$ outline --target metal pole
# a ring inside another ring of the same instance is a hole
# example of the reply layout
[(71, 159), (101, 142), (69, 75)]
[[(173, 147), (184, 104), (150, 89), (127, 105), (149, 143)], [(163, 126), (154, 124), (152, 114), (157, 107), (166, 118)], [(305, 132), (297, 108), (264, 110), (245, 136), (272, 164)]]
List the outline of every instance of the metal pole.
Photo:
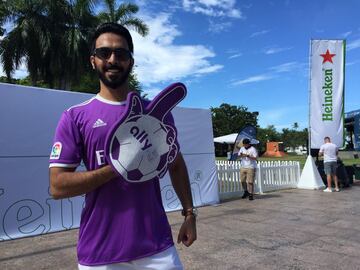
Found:
[(311, 63), (312, 55), (312, 39), (310, 40), (309, 57), (309, 103), (308, 101), (309, 105), (308, 124), (308, 155), (311, 155), (311, 83), (312, 79), (311, 72), (312, 67)]

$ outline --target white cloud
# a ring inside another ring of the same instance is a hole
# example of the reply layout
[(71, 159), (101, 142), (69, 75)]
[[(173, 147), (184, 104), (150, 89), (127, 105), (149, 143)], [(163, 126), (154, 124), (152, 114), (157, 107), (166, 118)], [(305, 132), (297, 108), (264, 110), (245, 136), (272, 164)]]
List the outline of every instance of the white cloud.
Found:
[(218, 33), (223, 32), (229, 29), (232, 25), (232, 23), (230, 22), (222, 22), (218, 23), (213, 21), (214, 20), (209, 20), (209, 32)]
[[(135, 61), (135, 71), (139, 80), (144, 86), (152, 88), (152, 84), (164, 82), (166, 83), (180, 80), (198, 77), (221, 70), (224, 66), (217, 64), (211, 64), (210, 59), (215, 57), (215, 53), (204, 45), (177, 45), (174, 41), (177, 37), (182, 35), (175, 24), (170, 23), (170, 14), (161, 14), (157, 17), (143, 16), (145, 23), (149, 26), (150, 32), (148, 36), (144, 38), (135, 32), (131, 31), (134, 43)], [(14, 78), (21, 78), (26, 77), (28, 73), (25, 65), (22, 65), (13, 75)], [(0, 64), (0, 75), (5, 75), (2, 69)]]
[(183, 7), (186, 11), (195, 13), (199, 13), (205, 15), (213, 17), (223, 17), (238, 18), (243, 18), (241, 10), (235, 7), (236, 1), (234, 0), (183, 0)]
[(351, 66), (356, 64), (360, 62), (360, 60), (354, 60), (356, 61), (346, 62), (346, 66)]
[(146, 98), (150, 100), (152, 100), (156, 95), (160, 93), (163, 89), (155, 88), (147, 88), (146, 90), (145, 88), (144, 94), (146, 94)]
[(241, 53), (236, 53), (232, 55), (227, 58), (232, 59), (240, 57), (244, 54)]
[(257, 75), (254, 75), (244, 79), (238, 80), (233, 80), (230, 84), (233, 86), (237, 86), (250, 83), (254, 83), (266, 80), (269, 80), (278, 77), (278, 73), (290, 72), (296, 70), (302, 69), (304, 65), (300, 63), (296, 62), (288, 62), (283, 64), (282, 64), (268, 68), (271, 71), (269, 72)]
[(348, 51), (350, 51), (354, 49), (360, 48), (360, 39), (356, 39), (358, 40), (355, 40), (351, 42), (348, 43), (347, 46), (346, 45)]
[(279, 73), (286, 72), (288, 72), (293, 71), (293, 70), (298, 68), (299, 67), (299, 63), (295, 62), (288, 62), (283, 64), (271, 67), (269, 69)]
[(255, 32), (250, 35), (250, 38), (252, 38), (262, 35), (266, 34), (270, 32), (269, 30), (263, 30), (261, 31)]
[(237, 86), (245, 84), (257, 82), (267, 80), (269, 80), (273, 78), (274, 77), (269, 74), (264, 74), (260, 75), (252, 76), (242, 80), (237, 80), (232, 82), (231, 85), (233, 86)]
[(224, 67), (221, 65), (211, 65), (213, 66), (208, 66), (201, 68), (198, 70), (197, 70), (196, 74), (199, 75), (210, 73), (212, 73), (218, 71)]
[(209, 58), (215, 57), (215, 53), (210, 49), (202, 45), (178, 45), (174, 43), (175, 38), (182, 33), (177, 29), (176, 25), (170, 23), (170, 14), (161, 14), (156, 17), (148, 17), (144, 18), (145, 23), (149, 26), (150, 32), (148, 36), (142, 37), (138, 34), (132, 31), (132, 35), (134, 42), (135, 61), (136, 66), (135, 71), (138, 76), (139, 81), (148, 87), (152, 84), (183, 79), (187, 77), (202, 75), (215, 72), (223, 68), (223, 66), (216, 64), (214, 65), (210, 63)]
[(345, 32), (339, 35), (342, 36), (344, 38), (346, 38), (352, 34), (352, 31), (347, 31), (349, 32)]
[(29, 74), (26, 68), (22, 69), (19, 69), (14, 72), (13, 77), (13, 78), (20, 79), (27, 77)]
[[(20, 79), (24, 78), (28, 76), (28, 72), (25, 64), (24, 61), (23, 61), (18, 69), (12, 74), (12, 78)], [(6, 75), (3, 69), (2, 65), (0, 65), (0, 76), (6, 76)]]
[[(28, 72), (24, 61), (22, 61), (19, 68), (12, 74), (12, 77), (16, 79), (21, 79), (26, 77), (27, 75), (28, 77)], [(2, 65), (0, 65), (0, 76), (6, 76), (5, 72)], [(0, 43), (4, 38), (4, 36), (0, 36)], [(10, 27), (9, 24), (7, 24), (4, 26), (8, 28)]]
[(289, 50), (293, 49), (291, 48), (293, 47), (286, 47), (282, 48), (278, 47), (275, 47), (271, 48), (265, 49), (264, 53), (267, 54), (274, 54)]

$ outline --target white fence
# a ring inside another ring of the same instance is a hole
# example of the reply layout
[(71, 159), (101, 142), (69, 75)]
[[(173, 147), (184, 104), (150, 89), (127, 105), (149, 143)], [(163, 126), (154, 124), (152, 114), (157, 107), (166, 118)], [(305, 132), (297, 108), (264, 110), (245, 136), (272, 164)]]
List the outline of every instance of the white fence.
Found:
[[(257, 167), (255, 181), (255, 193), (262, 193), (281, 189), (296, 188), (298, 182), (300, 177), (300, 163), (297, 161), (259, 161)], [(243, 192), (240, 180), (240, 161), (216, 161), (217, 172), (219, 183), (219, 193), (222, 199), (223, 198), (239, 195), (241, 195)]]

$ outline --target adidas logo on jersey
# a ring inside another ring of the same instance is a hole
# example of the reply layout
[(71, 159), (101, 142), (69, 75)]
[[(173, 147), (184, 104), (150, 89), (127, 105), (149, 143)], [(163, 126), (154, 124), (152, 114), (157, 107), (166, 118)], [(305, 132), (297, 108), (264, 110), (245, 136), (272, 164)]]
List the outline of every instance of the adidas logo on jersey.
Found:
[(97, 119), (95, 123), (93, 124), (93, 128), (97, 128), (102, 126), (106, 126), (108, 124), (106, 123), (102, 120), (101, 119)]

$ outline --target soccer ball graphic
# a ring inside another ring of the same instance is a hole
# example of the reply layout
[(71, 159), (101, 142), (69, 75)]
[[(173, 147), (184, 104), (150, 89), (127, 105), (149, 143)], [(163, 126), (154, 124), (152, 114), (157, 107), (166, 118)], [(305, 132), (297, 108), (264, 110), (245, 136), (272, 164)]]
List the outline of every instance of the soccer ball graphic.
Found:
[(112, 163), (116, 170), (130, 182), (141, 182), (153, 179), (157, 176), (162, 177), (166, 170), (166, 165), (172, 161), (175, 157), (177, 152), (177, 147), (175, 143), (175, 138), (176, 134), (174, 129), (169, 125), (165, 125), (156, 118), (149, 116), (135, 117), (124, 124), (121, 129), (117, 130), (114, 135), (112, 144), (114, 149), (118, 147), (119, 151), (114, 151), (111, 155)]
[(164, 120), (166, 116), (175, 105), (185, 96), (186, 90), (182, 84), (176, 84), (169, 87), (162, 92), (144, 109), (139, 95), (131, 92), (128, 97), (128, 108), (123, 118), (113, 128), (106, 140), (106, 152), (105, 154), (109, 164), (126, 180), (130, 182), (142, 182), (163, 177), (168, 169), (168, 165), (175, 159), (179, 148), (176, 142), (177, 132), (175, 128), (170, 124), (166, 124)]

